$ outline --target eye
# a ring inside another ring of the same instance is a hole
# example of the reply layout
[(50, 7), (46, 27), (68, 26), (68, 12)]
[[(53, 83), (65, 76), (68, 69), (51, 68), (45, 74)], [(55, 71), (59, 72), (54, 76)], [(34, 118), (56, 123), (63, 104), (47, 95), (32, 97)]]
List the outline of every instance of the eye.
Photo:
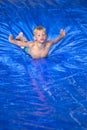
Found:
[(39, 34), (38, 36), (40, 36)]

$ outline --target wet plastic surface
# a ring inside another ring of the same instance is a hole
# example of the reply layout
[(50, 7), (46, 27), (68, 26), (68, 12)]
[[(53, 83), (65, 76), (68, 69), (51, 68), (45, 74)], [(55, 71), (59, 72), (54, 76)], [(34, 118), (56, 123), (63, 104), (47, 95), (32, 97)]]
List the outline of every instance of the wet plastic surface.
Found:
[[(35, 0), (32, 1), (28, 0), (0, 0), (0, 130), (87, 130), (87, 4), (86, 0), (74, 0), (76, 1), (68, 0), (49, 0), (45, 1)], [(21, 30), (24, 34), (28, 40), (33, 40), (32, 29), (38, 25), (46, 27), (48, 35), (48, 39), (52, 39), (58, 35), (61, 28), (65, 29), (67, 34), (65, 38), (57, 44), (52, 47), (47, 58), (39, 59), (36, 60), (31, 58), (30, 56), (19, 47), (8, 42), (8, 37), (11, 32), (15, 37)]]

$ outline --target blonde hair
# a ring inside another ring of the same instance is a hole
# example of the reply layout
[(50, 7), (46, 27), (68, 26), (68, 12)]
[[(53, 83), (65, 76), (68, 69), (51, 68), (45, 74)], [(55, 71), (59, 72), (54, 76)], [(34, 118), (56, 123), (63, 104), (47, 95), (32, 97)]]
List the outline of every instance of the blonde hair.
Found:
[(37, 26), (33, 31), (34, 36), (37, 32), (37, 31), (41, 31), (42, 29), (46, 34), (46, 29), (42, 26)]

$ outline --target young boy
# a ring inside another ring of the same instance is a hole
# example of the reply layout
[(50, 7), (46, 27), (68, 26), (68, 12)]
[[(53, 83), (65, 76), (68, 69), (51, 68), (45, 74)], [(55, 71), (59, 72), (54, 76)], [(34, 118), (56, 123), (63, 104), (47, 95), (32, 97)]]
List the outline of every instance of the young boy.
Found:
[(13, 35), (9, 35), (9, 42), (10, 42), (19, 46), (24, 47), (28, 47), (28, 54), (30, 54), (32, 58), (43, 58), (47, 56), (50, 49), (53, 44), (55, 44), (65, 37), (66, 34), (64, 30), (60, 30), (60, 36), (56, 38), (53, 40), (47, 40), (47, 38), (46, 29), (44, 27), (40, 26), (39, 26), (35, 28), (33, 32), (34, 36), (34, 41), (26, 41), (26, 39), (23, 35), (23, 33), (21, 33), (17, 36), (16, 40), (13, 39)]

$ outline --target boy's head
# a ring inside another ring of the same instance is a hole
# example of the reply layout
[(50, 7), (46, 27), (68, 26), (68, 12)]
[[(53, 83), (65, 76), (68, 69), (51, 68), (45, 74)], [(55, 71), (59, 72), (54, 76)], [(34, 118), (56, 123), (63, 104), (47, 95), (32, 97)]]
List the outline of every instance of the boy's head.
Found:
[(46, 34), (46, 29), (45, 28), (41, 26), (37, 26), (33, 31), (34, 37), (35, 40), (40, 43), (44, 43), (46, 39), (47, 35)]
[(38, 26), (33, 30), (33, 34), (36, 35), (38, 31), (43, 31), (46, 35), (46, 29), (42, 26)]

